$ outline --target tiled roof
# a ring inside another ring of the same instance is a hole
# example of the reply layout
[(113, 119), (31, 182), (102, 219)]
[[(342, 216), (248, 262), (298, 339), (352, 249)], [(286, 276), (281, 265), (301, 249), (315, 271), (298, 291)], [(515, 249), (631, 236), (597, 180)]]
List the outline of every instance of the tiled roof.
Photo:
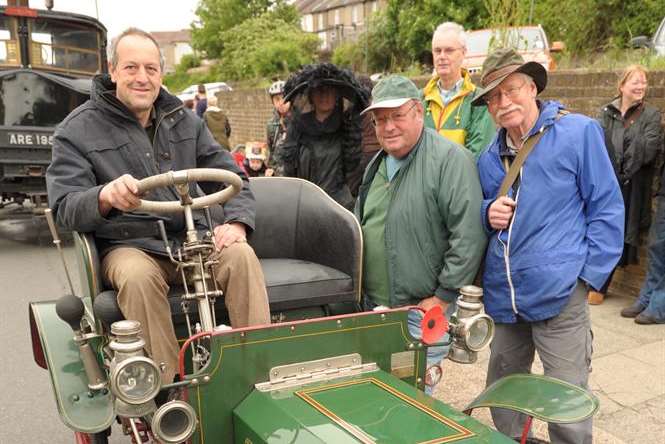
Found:
[(191, 42), (191, 31), (188, 29), (181, 29), (183, 30), (173, 31), (151, 32), (153, 36), (159, 44), (165, 44), (179, 42)]
[(363, 0), (297, 0), (294, 5), (302, 15), (310, 14), (325, 11), (359, 3), (363, 3)]

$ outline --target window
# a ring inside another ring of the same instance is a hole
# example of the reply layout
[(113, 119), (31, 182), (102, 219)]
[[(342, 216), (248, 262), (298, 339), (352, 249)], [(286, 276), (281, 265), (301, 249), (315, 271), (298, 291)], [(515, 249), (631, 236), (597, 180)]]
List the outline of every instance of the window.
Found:
[(313, 15), (309, 14), (304, 16), (301, 19), (301, 28), (305, 31), (309, 32), (313, 32), (314, 28)]
[(33, 66), (45, 66), (57, 69), (90, 73), (96, 73), (100, 67), (100, 61), (98, 33), (95, 29), (76, 25), (72, 25), (62, 22), (43, 19), (36, 19), (31, 23), (30, 38), (30, 59)]
[(341, 23), (340, 16), (340, 9), (336, 9), (334, 12), (334, 23), (335, 25), (339, 25)]
[(352, 24), (357, 24), (361, 22), (362, 22), (362, 10), (361, 12), (362, 5), (354, 5), (352, 9)]
[(19, 53), (18, 42), (16, 34), (16, 23), (14, 18), (6, 17), (0, 17), (0, 65), (19, 65)]
[(317, 29), (320, 30), (324, 29), (324, 14), (322, 13), (320, 14), (318, 14), (318, 25)]

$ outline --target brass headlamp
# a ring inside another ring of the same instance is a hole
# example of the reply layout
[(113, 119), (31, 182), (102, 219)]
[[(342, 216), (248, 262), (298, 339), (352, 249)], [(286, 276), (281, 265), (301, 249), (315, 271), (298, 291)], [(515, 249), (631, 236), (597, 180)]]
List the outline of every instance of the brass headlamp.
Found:
[(484, 314), (482, 299), (483, 293), (482, 288), (471, 285), (460, 288), (460, 295), (457, 300), (457, 309), (450, 319), (450, 328), (449, 332), (452, 339), (452, 343), (448, 357), (452, 361), (460, 363), (474, 363), (477, 359), (477, 353), (489, 345), (494, 335), (494, 322), (488, 315)]
[(156, 408), (154, 399), (161, 388), (161, 375), (158, 367), (153, 360), (145, 356), (143, 350), (145, 343), (140, 336), (141, 331), (140, 322), (132, 320), (124, 320), (112, 323), (111, 334), (115, 337), (109, 346), (114, 353), (110, 366), (110, 387), (115, 400), (115, 410), (118, 415), (128, 417), (141, 417), (153, 412)]

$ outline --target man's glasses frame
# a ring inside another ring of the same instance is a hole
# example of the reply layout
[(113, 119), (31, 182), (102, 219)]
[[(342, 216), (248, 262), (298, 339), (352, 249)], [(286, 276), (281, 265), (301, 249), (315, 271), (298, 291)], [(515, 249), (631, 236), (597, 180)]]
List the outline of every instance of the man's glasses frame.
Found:
[(396, 111), (389, 114), (385, 117), (377, 118), (372, 114), (371, 121), (375, 127), (383, 127), (387, 125), (390, 120), (394, 123), (403, 123), (407, 118), (410, 111), (415, 107), (418, 102), (414, 100), (409, 108), (405, 111)]
[(485, 96), (485, 102), (488, 106), (492, 106), (498, 104), (502, 96), (505, 95), (512, 101), (518, 97), (521, 90), (528, 82), (525, 80), (521, 85), (508, 88), (505, 89), (495, 88), (495, 90)]

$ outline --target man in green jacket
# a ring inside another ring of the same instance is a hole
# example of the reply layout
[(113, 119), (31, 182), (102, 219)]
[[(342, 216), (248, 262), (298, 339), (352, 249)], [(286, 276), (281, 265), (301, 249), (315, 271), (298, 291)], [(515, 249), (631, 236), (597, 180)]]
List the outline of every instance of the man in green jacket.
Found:
[[(427, 311), (438, 304), (449, 315), (453, 312), (459, 287), (472, 283), (477, 272), (487, 240), (479, 217), (482, 194), (474, 159), (470, 152), (424, 127), (424, 111), (419, 90), (409, 79), (399, 76), (391, 76), (379, 82), (372, 91), (372, 104), (363, 113), (371, 112), (382, 151), (369, 163), (359, 191), (355, 213), (362, 226), (364, 245), (363, 290), (365, 308), (369, 310), (379, 306), (393, 307), (416, 304)], [(449, 347), (433, 347), (428, 350), (428, 367), (438, 366)], [(410, 332), (416, 338), (420, 337), (421, 311), (412, 311), (409, 316)]]
[(436, 74), (424, 88), (425, 118), (425, 125), (429, 128), (435, 129), (440, 135), (469, 149), (477, 158), (492, 140), (496, 132), (495, 126), (486, 106), (472, 108), (471, 103), (477, 94), (476, 86), (472, 82), (469, 74), (462, 66), (466, 51), (466, 35), (462, 26), (452, 22), (447, 22), (438, 26), (433, 35), (432, 44), (433, 61)]

